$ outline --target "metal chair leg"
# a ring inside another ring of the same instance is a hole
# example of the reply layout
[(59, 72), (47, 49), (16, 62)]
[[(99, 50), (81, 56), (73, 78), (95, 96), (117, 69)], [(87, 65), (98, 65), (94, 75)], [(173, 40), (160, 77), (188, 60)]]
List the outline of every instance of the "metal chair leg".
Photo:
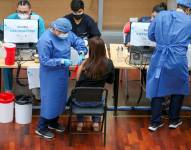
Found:
[(103, 133), (103, 127), (105, 119), (104, 113), (103, 116), (101, 124), (101, 130)]
[(104, 118), (105, 118), (104, 121), (104, 147), (106, 144), (106, 128), (107, 116), (107, 111), (103, 114), (105, 115)]
[(69, 115), (68, 121), (67, 130), (69, 131), (70, 126), (71, 124), (70, 125), (71, 121), (71, 116)]

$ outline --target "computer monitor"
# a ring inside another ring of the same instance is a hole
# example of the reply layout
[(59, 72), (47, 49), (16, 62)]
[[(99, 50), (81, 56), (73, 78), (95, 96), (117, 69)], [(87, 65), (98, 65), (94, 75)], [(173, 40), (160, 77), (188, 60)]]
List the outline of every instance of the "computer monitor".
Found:
[(38, 20), (26, 19), (27, 20), (17, 19), (4, 19), (4, 42), (13, 43), (15, 43), (17, 46), (17, 48), (21, 47), (25, 48), (26, 45), (26, 48), (30, 48), (30, 45), (36, 44), (38, 40)]

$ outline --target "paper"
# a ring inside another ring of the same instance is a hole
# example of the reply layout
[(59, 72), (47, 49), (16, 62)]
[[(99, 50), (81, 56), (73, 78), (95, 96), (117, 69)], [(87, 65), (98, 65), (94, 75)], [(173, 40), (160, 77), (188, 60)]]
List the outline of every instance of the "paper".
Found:
[(15, 19), (4, 19), (4, 42), (13, 43), (37, 43), (38, 39), (38, 20), (28, 19), (29, 20)]
[(39, 67), (28, 67), (27, 69), (27, 73), (28, 79), (29, 89), (35, 88), (39, 88), (40, 86), (39, 70)]
[(135, 46), (152, 46), (152, 47), (156, 46), (156, 43), (149, 40), (148, 35), (148, 28), (150, 24), (151, 23), (149, 23), (133, 22), (131, 25), (131, 30), (130, 41), (130, 45)]

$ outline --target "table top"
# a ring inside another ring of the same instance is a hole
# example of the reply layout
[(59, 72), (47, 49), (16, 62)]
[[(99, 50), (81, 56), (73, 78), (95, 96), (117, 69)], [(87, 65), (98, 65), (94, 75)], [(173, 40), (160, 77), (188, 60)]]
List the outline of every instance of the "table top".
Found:
[(132, 65), (129, 65), (129, 61), (130, 53), (128, 52), (128, 48), (126, 47), (122, 44), (110, 44), (110, 58), (113, 62), (115, 68), (124, 69), (122, 68), (127, 69), (135, 69), (136, 67)]
[[(137, 67), (130, 65), (129, 64), (129, 54), (127, 48), (128, 47), (126, 47), (122, 44), (110, 44), (110, 58), (113, 62), (115, 68), (117, 68), (122, 69), (122, 68), (126, 69), (130, 68), (134, 69)], [(35, 61), (23, 61), (21, 62), (22, 66), (20, 67), (25, 68), (32, 67), (37, 68), (35, 67), (39, 68), (40, 64), (38, 63), (33, 62)], [(5, 65), (5, 60), (1, 58), (0, 59), (0, 68), (17, 68), (18, 66), (17, 62), (16, 61), (14, 65)], [(109, 59), (109, 53), (106, 45), (106, 54)], [(123, 50), (120, 49), (123, 48)], [(119, 52), (120, 50), (120, 54)], [(73, 68), (72, 66), (71, 68)]]
[[(41, 65), (38, 63), (33, 62), (35, 61), (23, 61), (21, 62), (22, 68), (34, 67), (38, 67)], [(0, 68), (18, 68), (18, 65), (16, 61), (14, 65), (5, 65), (5, 60), (1, 58), (0, 61)]]

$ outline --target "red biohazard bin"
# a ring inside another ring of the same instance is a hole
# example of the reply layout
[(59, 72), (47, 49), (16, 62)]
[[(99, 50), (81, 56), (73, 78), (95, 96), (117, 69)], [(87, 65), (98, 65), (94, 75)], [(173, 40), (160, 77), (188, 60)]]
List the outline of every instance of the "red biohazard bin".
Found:
[(13, 93), (9, 92), (2, 92), (4, 93), (0, 93), (0, 123), (8, 123), (13, 121), (14, 103), (15, 97)]
[(4, 47), (6, 51), (5, 64), (8, 65), (14, 65), (15, 61), (15, 57), (16, 45), (12, 43), (4, 43), (3, 46)]

